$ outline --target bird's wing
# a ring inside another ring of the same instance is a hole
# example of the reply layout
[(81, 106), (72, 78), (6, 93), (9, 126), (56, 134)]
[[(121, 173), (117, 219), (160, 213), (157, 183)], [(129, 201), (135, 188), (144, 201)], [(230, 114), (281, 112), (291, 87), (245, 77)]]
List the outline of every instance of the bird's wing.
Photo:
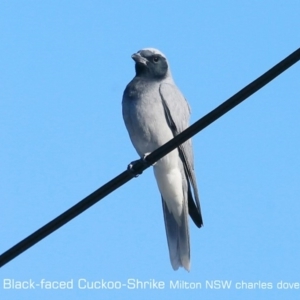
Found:
[[(184, 97), (176, 86), (172, 84), (166, 83), (162, 83), (159, 90), (163, 105), (167, 122), (175, 137), (189, 126), (190, 109), (188, 104)], [(188, 180), (188, 201), (189, 213), (197, 227), (201, 227), (203, 224), (201, 213), (199, 197), (195, 173), (194, 168), (194, 163), (192, 145), (191, 140), (187, 141), (178, 147), (180, 157), (183, 163), (186, 176)], [(195, 202), (193, 196), (194, 194)]]

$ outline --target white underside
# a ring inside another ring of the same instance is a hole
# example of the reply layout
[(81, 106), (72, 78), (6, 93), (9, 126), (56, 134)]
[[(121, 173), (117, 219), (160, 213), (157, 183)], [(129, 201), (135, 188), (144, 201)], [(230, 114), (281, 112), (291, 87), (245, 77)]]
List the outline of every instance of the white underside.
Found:
[(181, 223), (180, 217), (182, 213), (183, 207), (183, 202), (182, 177), (179, 166), (179, 159), (178, 150), (176, 149), (157, 162), (154, 166), (154, 172), (158, 186), (163, 198), (166, 203), (168, 209), (174, 216), (179, 226)]

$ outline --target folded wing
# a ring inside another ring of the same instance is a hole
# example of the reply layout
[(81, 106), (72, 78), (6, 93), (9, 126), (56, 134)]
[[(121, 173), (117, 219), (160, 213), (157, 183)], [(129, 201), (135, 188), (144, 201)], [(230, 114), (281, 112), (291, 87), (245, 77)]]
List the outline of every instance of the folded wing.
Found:
[[(167, 122), (175, 137), (189, 126), (190, 109), (188, 104), (184, 97), (175, 85), (167, 83), (160, 84), (160, 93), (164, 109)], [(191, 140), (189, 140), (178, 147), (179, 154), (183, 164), (185, 173), (188, 183), (188, 207), (190, 215), (197, 227), (201, 227), (203, 223), (201, 212), (199, 196), (196, 179), (194, 168), (194, 163), (192, 145)]]

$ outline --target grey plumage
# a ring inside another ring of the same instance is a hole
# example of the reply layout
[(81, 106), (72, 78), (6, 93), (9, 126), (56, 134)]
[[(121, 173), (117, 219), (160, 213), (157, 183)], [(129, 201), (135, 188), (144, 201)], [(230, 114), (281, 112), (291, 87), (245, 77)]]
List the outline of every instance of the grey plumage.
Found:
[[(190, 109), (184, 97), (174, 83), (166, 57), (158, 49), (146, 48), (132, 55), (135, 62), (136, 75), (126, 88), (124, 92), (122, 104), (123, 118), (132, 142), (136, 150), (141, 157), (153, 151), (187, 128), (189, 124)], [(188, 212), (195, 223), (199, 228), (203, 225), (195, 174), (191, 139), (158, 161), (153, 167), (157, 183), (161, 194), (170, 259), (173, 269), (176, 270), (181, 266), (190, 271), (190, 249)], [(193, 194), (195, 199), (194, 203)]]

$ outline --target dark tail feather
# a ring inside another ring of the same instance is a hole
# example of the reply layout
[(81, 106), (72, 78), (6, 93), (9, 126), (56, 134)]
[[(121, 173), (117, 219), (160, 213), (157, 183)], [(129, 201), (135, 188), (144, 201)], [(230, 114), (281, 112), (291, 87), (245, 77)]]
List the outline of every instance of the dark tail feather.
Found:
[(203, 225), (202, 214), (201, 216), (201, 211), (198, 210), (195, 204), (191, 190), (191, 187), (189, 182), (188, 185), (188, 206), (189, 214), (192, 219), (197, 227), (199, 228)]

